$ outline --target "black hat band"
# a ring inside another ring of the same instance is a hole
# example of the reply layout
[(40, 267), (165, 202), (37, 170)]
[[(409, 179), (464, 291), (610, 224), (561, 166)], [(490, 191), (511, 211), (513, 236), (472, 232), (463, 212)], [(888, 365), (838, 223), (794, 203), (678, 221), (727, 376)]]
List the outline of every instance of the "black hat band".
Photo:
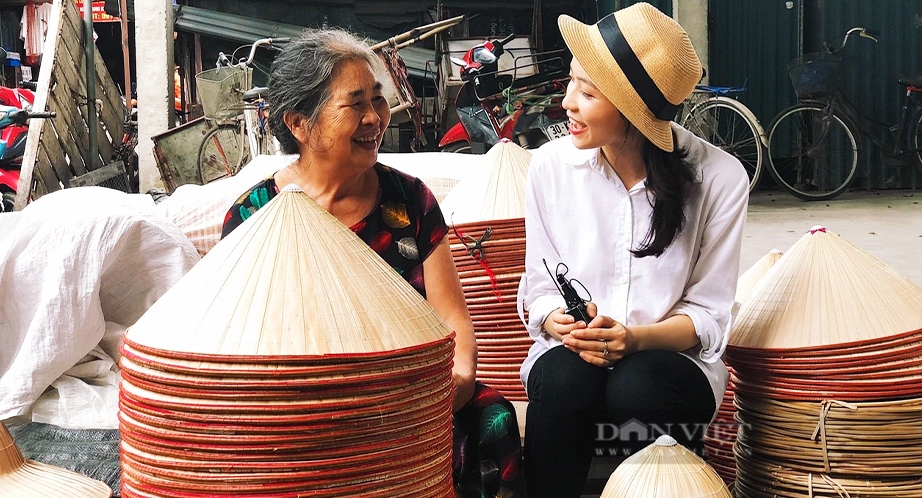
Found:
[(644, 68), (637, 56), (623, 36), (613, 13), (598, 22), (599, 31), (610, 52), (635, 90), (652, 113), (660, 120), (669, 121), (675, 117), (679, 106), (668, 101)]

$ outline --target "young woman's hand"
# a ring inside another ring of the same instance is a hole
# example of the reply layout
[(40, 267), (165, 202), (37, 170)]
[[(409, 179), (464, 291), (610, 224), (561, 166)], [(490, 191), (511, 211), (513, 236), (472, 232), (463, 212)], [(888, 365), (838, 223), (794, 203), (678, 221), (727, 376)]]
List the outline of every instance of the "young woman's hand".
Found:
[(609, 317), (597, 314), (597, 308), (594, 303), (587, 303), (587, 313), (595, 318), (585, 327), (574, 328), (568, 335), (562, 338), (565, 347), (579, 354), (584, 361), (600, 367), (609, 367), (635, 350), (636, 346), (635, 338), (629, 328)]
[[(550, 313), (545, 320), (544, 325), (544, 330), (557, 339), (562, 341), (565, 336), (569, 335), (572, 331), (583, 328), (586, 328), (588, 324), (582, 321), (577, 321), (570, 315), (566, 314), (564, 308), (558, 308)], [(589, 316), (594, 316), (594, 307), (593, 312), (589, 312)]]

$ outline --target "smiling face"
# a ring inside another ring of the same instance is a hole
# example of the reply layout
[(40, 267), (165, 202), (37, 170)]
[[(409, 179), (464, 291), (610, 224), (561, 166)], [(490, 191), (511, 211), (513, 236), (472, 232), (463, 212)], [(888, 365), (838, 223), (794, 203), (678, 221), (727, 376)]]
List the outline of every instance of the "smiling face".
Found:
[(569, 120), (569, 129), (573, 143), (578, 149), (586, 149), (610, 146), (623, 143), (625, 134), (628, 129), (628, 122), (607, 97), (596, 87), (577, 60), (573, 58), (570, 67), (570, 81), (567, 87), (566, 95), (562, 102), (562, 106), (566, 109)]
[(365, 60), (347, 60), (337, 64), (332, 74), (330, 84), (330, 97), (311, 129), (309, 147), (310, 154), (319, 160), (361, 170), (369, 168), (377, 162), (377, 152), (391, 117), (389, 105), (382, 91), (382, 83), (378, 80)]

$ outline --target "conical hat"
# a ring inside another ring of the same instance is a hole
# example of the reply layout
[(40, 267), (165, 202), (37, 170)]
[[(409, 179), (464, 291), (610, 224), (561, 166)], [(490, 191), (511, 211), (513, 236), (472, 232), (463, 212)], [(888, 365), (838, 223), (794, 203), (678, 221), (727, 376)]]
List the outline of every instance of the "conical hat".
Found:
[(752, 292), (761, 280), (775, 264), (784, 253), (776, 249), (773, 249), (761, 258), (738, 278), (737, 290), (735, 300), (742, 304), (747, 302)]
[(667, 435), (662, 435), (652, 444), (626, 459), (617, 467), (608, 480), (600, 498), (647, 498), (651, 497), (664, 498), (731, 498), (731, 494), (722, 480), (713, 469), (699, 457)]
[(483, 173), (463, 180), (445, 197), (440, 206), (446, 217), (453, 224), (524, 217), (525, 193), (528, 167), (532, 154), (510, 141), (504, 139), (493, 146), (483, 159), (488, 164)]
[(730, 342), (734, 347), (768, 349), (792, 349), (835, 345), (874, 340), (898, 334), (922, 329), (922, 289), (865, 251), (823, 227), (814, 227), (787, 251), (753, 292), (740, 311)]
[[(194, 358), (204, 355), (226, 355), (263, 358), (376, 353), (401, 350), (445, 339), (452, 333), (427, 302), (363, 241), (293, 184), (225, 238), (164, 295), (126, 332), (126, 341), (138, 347), (170, 352), (177, 356)], [(415, 250), (413, 241), (393, 241)]]
[(6, 427), (0, 422), (0, 495), (4, 498), (106, 498), (112, 495), (111, 489), (103, 483), (80, 474), (58, 467), (24, 459), (17, 447)]

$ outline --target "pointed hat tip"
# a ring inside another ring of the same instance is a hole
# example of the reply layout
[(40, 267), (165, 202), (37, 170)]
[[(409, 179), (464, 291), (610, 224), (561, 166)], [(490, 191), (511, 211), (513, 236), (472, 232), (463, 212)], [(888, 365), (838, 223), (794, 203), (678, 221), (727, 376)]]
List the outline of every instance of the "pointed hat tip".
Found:
[(816, 234), (818, 232), (826, 233), (828, 229), (824, 226), (820, 225), (816, 225), (809, 229), (808, 233), (812, 235), (812, 234)]
[(282, 192), (303, 192), (302, 188), (296, 184), (292, 183), (290, 183), (281, 189)]
[(668, 435), (661, 435), (656, 439), (655, 444), (658, 446), (673, 446), (677, 444), (677, 441), (672, 437)]

